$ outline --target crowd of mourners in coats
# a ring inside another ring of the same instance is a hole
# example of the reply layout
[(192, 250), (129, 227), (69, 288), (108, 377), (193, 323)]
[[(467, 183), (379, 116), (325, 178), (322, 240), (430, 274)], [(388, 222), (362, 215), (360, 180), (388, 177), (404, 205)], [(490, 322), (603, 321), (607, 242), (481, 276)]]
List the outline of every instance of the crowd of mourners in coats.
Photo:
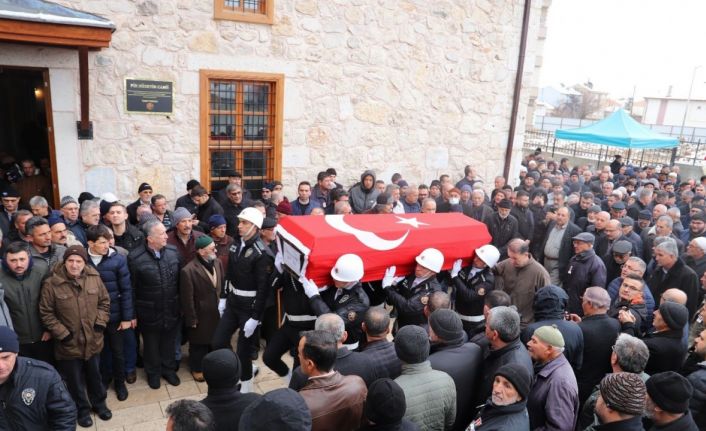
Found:
[[(678, 168), (624, 165), (620, 156), (600, 170), (545, 159), (538, 149), (523, 160), (516, 188), (501, 176), (485, 183), (469, 165), (458, 183), (446, 174), (428, 184), (411, 184), (396, 173), (388, 184), (367, 170), (351, 188), (337, 183), (335, 168), (320, 172), (315, 181), (296, 184), (297, 197), (285, 198), (281, 182), (266, 183), (261, 190), (248, 189), (239, 172), (227, 172), (227, 186), (211, 193), (195, 179), (186, 184), (187, 193), (176, 200), (154, 192), (148, 183), (140, 184), (136, 201), (122, 204), (113, 194), (64, 196), (55, 209), (39, 194), (25, 202), (12, 184), (2, 183), (2, 268), (0, 280), (0, 429), (66, 430), (112, 419), (106, 391), (113, 388), (118, 403), (126, 399), (141, 367), (151, 388), (180, 385), (179, 366), (186, 366), (195, 381), (207, 382), (208, 394), (202, 401), (180, 400), (167, 408), (168, 430), (214, 430), (689, 430), (706, 429), (706, 314), (706, 179), (681, 178)], [(412, 274), (400, 274), (390, 267), (382, 280), (361, 282), (365, 273), (361, 257), (343, 252), (331, 269), (332, 284), (322, 287), (286, 268), (275, 229), (283, 217), (341, 214), (403, 214), (459, 212), (487, 226), (492, 242), (477, 249), (466, 267), (459, 259), (446, 271), (444, 253), (432, 246), (419, 251)], [(263, 363), (282, 378), (284, 388), (257, 395), (252, 381), (259, 371), (253, 362), (261, 355)]]

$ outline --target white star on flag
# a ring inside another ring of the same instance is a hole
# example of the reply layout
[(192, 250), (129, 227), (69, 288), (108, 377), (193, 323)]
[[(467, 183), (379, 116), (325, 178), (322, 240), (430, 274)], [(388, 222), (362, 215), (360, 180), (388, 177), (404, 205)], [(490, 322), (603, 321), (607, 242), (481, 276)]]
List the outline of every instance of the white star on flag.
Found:
[(396, 223), (402, 224), (406, 224), (419, 229), (420, 225), (428, 225), (430, 224), (418, 221), (416, 217), (410, 218), (404, 218), (399, 216), (395, 216), (400, 220)]

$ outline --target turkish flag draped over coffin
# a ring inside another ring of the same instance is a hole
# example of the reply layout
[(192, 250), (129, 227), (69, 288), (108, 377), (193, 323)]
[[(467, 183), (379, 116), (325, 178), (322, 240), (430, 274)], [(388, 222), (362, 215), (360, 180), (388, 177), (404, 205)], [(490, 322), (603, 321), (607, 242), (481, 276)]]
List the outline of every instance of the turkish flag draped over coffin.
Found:
[(432, 247), (441, 251), (445, 258), (443, 269), (450, 269), (455, 260), (461, 258), (467, 265), (477, 248), (490, 242), (491, 238), (486, 225), (460, 213), (433, 214), (401, 214), (298, 216), (290, 216), (280, 219), (277, 231), (282, 249), (285, 266), (297, 274), (304, 270), (306, 278), (312, 278), (319, 286), (331, 283), (330, 271), (340, 256), (349, 253), (357, 254), (364, 262), (365, 274), (363, 281), (382, 279), (387, 268), (393, 265), (397, 267), (396, 276), (411, 274), (416, 264), (414, 259), (422, 250)]

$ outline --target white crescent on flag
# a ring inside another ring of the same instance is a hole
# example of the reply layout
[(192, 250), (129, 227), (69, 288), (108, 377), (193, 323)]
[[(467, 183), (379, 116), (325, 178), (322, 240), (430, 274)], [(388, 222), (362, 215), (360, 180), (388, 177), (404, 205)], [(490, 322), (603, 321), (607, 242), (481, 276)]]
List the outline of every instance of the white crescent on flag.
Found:
[(363, 244), (372, 249), (380, 251), (386, 251), (394, 249), (403, 243), (409, 234), (409, 230), (407, 230), (403, 236), (395, 240), (386, 240), (371, 232), (358, 229), (346, 223), (344, 219), (344, 215), (326, 215), (325, 218), (326, 222), (333, 228), (344, 233), (353, 235)]

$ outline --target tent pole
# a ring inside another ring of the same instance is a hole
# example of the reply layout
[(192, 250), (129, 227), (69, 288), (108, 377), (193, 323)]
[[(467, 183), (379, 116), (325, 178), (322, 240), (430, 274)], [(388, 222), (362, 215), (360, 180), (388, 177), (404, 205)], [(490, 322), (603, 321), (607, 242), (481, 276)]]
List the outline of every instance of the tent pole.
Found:
[(600, 146), (599, 147), (599, 153), (598, 158), (597, 165), (596, 169), (598, 170), (600, 167), (601, 156), (602, 156), (603, 145), (602, 145)]
[(644, 166), (643, 165), (643, 163), (645, 150), (644, 148), (641, 153), (640, 163), (640, 167)]
[(631, 152), (631, 148), (629, 148), (628, 154), (627, 157), (626, 164), (627, 166), (630, 162)]

